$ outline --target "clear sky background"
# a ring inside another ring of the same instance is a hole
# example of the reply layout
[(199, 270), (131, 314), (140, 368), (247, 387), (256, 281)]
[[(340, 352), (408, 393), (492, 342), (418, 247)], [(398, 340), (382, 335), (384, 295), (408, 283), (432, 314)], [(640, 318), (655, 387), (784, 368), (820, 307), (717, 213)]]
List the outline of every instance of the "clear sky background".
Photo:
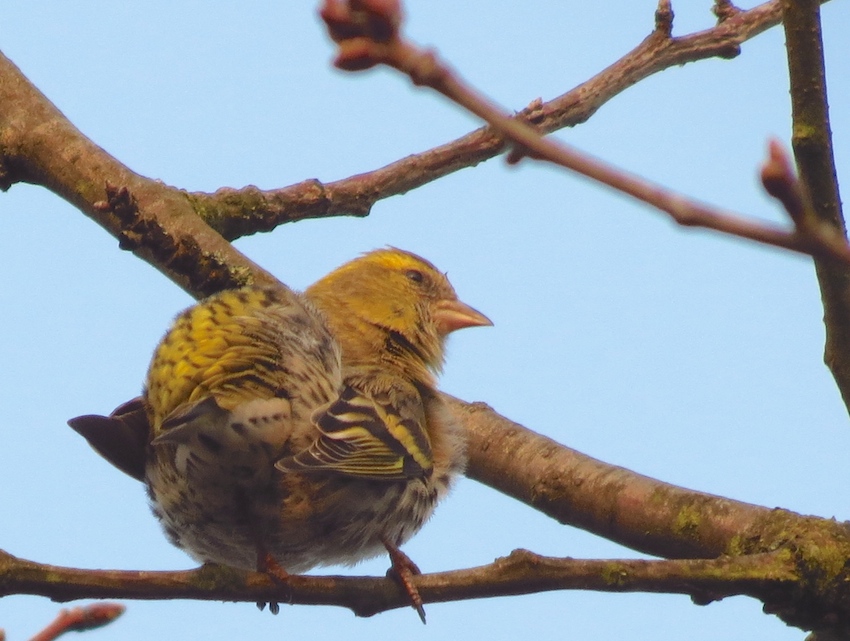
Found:
[[(463, 331), (452, 338), (442, 389), (470, 401), (484, 401), (516, 421), (589, 455), (673, 483), (754, 503), (840, 519), (850, 519), (850, 420), (822, 360), (822, 312), (811, 260), (699, 231), (683, 231), (645, 207), (560, 171), (526, 162), (514, 169), (497, 159), (376, 205), (370, 217), (303, 222), (237, 241), (237, 248), (298, 289), (361, 252), (389, 244), (419, 252), (447, 271), (462, 299), (491, 316), (496, 327)], [(386, 70), (347, 76), (330, 68), (332, 50), (311, 2), (60, 2), (3, 0), (0, 15), (0, 48), (88, 136), (135, 171), (184, 189), (212, 191), (223, 186), (279, 187), (310, 178), (331, 181), (369, 170), (463, 135), (480, 124), (441, 98)], [(192, 560), (167, 542), (147, 506), (143, 487), (103, 462), (64, 422), (81, 413), (105, 413), (139, 392), (151, 352), (173, 316), (192, 299), (69, 205), (43, 189), (18, 184), (0, 198), (1, 297), (0, 548), (25, 558), (67, 566), (150, 570), (192, 568)], [(480, 638), (491, 639), (801, 640), (805, 634), (761, 613), (759, 602), (741, 597), (697, 608), (684, 596), (557, 593), (428, 606), (427, 627), (408, 608), (361, 620), (341, 608), (284, 607), (277, 618), (246, 603), (130, 602), (124, 618), (86, 639), (308, 639), (312, 641)], [(783, 33), (776, 28), (745, 44), (738, 60), (701, 62), (663, 72), (616, 97), (584, 125), (556, 134), (584, 150), (706, 201), (777, 222), (784, 216), (758, 186), (757, 171), (770, 136), (789, 143), (790, 115)], [(601, 70), (637, 44), (653, 28), (653, 1), (611, 0), (599, 3), (428, 0), (408, 4), (409, 32), (418, 42), (436, 47), (464, 76), (511, 110), (558, 95)], [(482, 565), (519, 547), (558, 557), (635, 557), (634, 553), (548, 518), (466, 478), (406, 550), (426, 572)], [(831, 113), (840, 178), (850, 172), (850, 3), (834, 0), (823, 8)], [(0, 599), (0, 623), (11, 641), (26, 638), (51, 620), (60, 606), (40, 597)], [(709, 1), (676, 3), (675, 34), (713, 25)], [(388, 562), (384, 558), (347, 570), (327, 570), (383, 575)]]

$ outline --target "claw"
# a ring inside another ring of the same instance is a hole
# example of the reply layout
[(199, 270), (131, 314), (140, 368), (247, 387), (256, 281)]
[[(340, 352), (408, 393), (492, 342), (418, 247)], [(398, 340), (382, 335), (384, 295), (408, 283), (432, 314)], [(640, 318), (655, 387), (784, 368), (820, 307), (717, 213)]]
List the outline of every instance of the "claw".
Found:
[[(269, 552), (258, 550), (257, 563), (257, 571), (267, 575), (275, 582), (283, 586), (288, 586), (289, 580), (291, 576), (277, 561)], [(270, 614), (276, 615), (280, 612), (280, 607), (278, 602), (268, 602)], [(265, 608), (266, 602), (257, 602), (257, 606), (261, 611)]]
[(420, 593), (412, 581), (413, 577), (421, 574), (420, 568), (403, 552), (397, 547), (385, 539), (383, 543), (389, 555), (392, 565), (388, 572), (388, 576), (392, 575), (399, 581), (406, 592), (411, 602), (411, 605), (417, 613), (423, 624), (427, 622), (423, 602)]

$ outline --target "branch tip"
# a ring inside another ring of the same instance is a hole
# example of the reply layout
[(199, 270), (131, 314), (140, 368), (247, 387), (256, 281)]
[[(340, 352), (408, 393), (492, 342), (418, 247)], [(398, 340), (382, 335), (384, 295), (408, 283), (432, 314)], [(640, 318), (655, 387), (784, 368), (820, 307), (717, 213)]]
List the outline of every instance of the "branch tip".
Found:
[(519, 164), (528, 152), (527, 148), (519, 147), (521, 146), (515, 145), (506, 155), (506, 162), (509, 166), (513, 166)]
[(742, 10), (735, 5), (729, 0), (715, 0), (715, 2), (712, 11), (717, 18), (717, 23), (720, 24), (740, 13)]
[[(701, 227), (807, 254), (828, 253), (850, 262), (850, 247), (802, 226), (803, 215), (793, 208), (788, 210), (797, 225), (797, 232), (793, 233), (700, 204), (639, 177), (606, 164), (576, 150), (545, 137), (521, 115), (513, 117), (479, 93), (439, 60), (433, 51), (420, 48), (405, 40), (399, 31), (401, 14), (390, 0), (351, 0), (345, 5), (342, 0), (327, 0), (322, 12), (332, 37), (341, 46), (336, 66), (351, 70), (368, 68), (382, 63), (403, 72), (416, 84), (430, 87), (484, 120), (498, 133), (509, 148), (507, 164), (517, 164), (526, 156), (560, 165), (651, 205), (670, 215), (679, 225)], [(656, 33), (669, 42), (674, 18), (671, 0), (659, 0), (656, 12)], [(734, 55), (737, 45), (730, 50), (724, 49), (717, 55)], [(530, 104), (532, 112), (539, 109), (536, 100)], [(720, 6), (728, 12), (730, 4)], [(378, 42), (378, 36), (390, 39)], [(659, 39), (647, 38), (646, 43)]]
[(671, 36), (672, 32), (674, 16), (671, 0), (659, 0), (657, 8), (655, 12), (655, 31), (669, 37)]
[(327, 28), (329, 36), (339, 47), (333, 66), (346, 71), (359, 71), (371, 68), (384, 61), (388, 57), (383, 49), (397, 40), (403, 16), (399, 0), (325, 0), (319, 13)]
[(54, 621), (33, 637), (30, 641), (52, 641), (67, 632), (74, 631), (79, 632), (98, 628), (107, 625), (122, 615), (126, 608), (122, 604), (102, 602), (66, 610), (61, 610)]
[(807, 210), (801, 184), (795, 172), (789, 155), (777, 139), (771, 139), (768, 144), (768, 156), (760, 170), (760, 179), (766, 192), (781, 203), (799, 231), (808, 226), (806, 214)]

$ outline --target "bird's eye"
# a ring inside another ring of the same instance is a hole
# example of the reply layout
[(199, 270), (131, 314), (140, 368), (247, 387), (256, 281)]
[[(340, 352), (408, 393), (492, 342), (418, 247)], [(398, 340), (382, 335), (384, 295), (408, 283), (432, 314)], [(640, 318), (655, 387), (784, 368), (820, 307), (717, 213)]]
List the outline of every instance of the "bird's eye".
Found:
[(412, 281), (416, 283), (422, 283), (424, 279), (424, 275), (420, 270), (411, 269), (406, 271), (406, 277)]

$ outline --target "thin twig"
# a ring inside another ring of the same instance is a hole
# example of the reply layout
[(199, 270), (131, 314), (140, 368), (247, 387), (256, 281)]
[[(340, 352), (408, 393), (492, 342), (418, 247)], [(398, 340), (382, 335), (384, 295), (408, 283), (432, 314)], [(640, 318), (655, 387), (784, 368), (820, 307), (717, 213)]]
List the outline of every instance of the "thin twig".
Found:
[[(345, 215), (366, 216), (376, 201), (406, 192), (458, 170), (490, 159), (505, 150), (505, 139), (491, 127), (483, 127), (463, 137), (421, 153), (411, 155), (384, 167), (330, 183), (311, 180), (267, 192), (251, 186), (240, 189), (223, 188), (212, 194), (185, 192), (136, 175), (83, 136), (11, 63), (0, 55), (0, 190), (21, 181), (44, 185), (87, 213), (136, 254), (151, 263), (196, 296), (254, 280), (271, 283), (266, 273), (234, 255), (234, 251), (209, 234), (209, 226), (229, 240), (302, 219)], [(779, 0), (771, 0), (746, 11), (734, 12), (714, 28), (670, 39), (654, 31), (631, 51), (592, 78), (548, 102), (536, 101), (515, 116), (534, 123), (539, 132), (548, 132), (587, 121), (602, 105), (630, 86), (663, 69), (713, 57), (730, 58), (739, 54), (741, 43), (778, 24), (781, 13)], [(140, 204), (139, 216), (125, 222), (106, 209), (97, 209), (94, 204), (105, 200), (103, 188), (107, 183), (130, 191)], [(207, 225), (182, 214), (195, 212)]]
[[(409, 191), (460, 169), (476, 165), (503, 152), (507, 146), (504, 138), (488, 125), (448, 143), (426, 151), (410, 155), (387, 166), (329, 183), (311, 180), (267, 192), (251, 186), (241, 189), (222, 189), (213, 194), (199, 193), (188, 194), (200, 215), (228, 239), (271, 229), (278, 225), (303, 219), (343, 215), (366, 216), (377, 201)], [(713, 28), (675, 38), (663, 37), (655, 31), (621, 58), (591, 78), (565, 93), (547, 102), (536, 99), (514, 116), (533, 123), (539, 132), (547, 133), (584, 123), (603, 105), (621, 92), (657, 72), (687, 63), (716, 57), (728, 59), (739, 55), (741, 43), (778, 24), (781, 14), (778, 0), (772, 0), (746, 11), (727, 12), (726, 18)]]
[[(381, 64), (392, 67), (409, 76), (415, 84), (430, 87), (483, 119), (518, 146), (509, 159), (515, 161), (525, 155), (569, 169), (665, 212), (679, 225), (704, 228), (805, 254), (826, 255), (850, 264), (850, 247), (844, 239), (819, 227), (798, 227), (788, 230), (702, 204), (631, 173), (621, 170), (557, 141), (541, 136), (533, 127), (501, 110), (441, 61), (434, 51), (421, 49), (405, 39), (400, 31), (401, 11), (397, 3), (381, 2), (327, 0), (321, 12), (330, 34), (340, 47), (334, 64), (343, 70), (357, 71)], [(657, 14), (655, 37), (668, 39), (672, 12), (662, 3)], [(362, 26), (371, 22), (380, 22), (385, 27), (379, 40)]]
[(125, 610), (125, 606), (115, 603), (96, 603), (91, 605), (65, 610), (61, 610), (54, 621), (30, 639), (30, 641), (53, 641), (66, 632), (74, 631), (79, 632), (98, 628), (110, 623), (122, 615)]
[[(426, 151), (410, 155), (387, 166), (328, 183), (311, 179), (283, 188), (264, 191), (252, 186), (237, 189), (223, 188), (213, 193), (188, 193), (151, 181), (156, 190), (126, 179), (126, 175), (145, 180), (124, 168), (127, 174), (115, 170), (114, 160), (94, 145), (80, 144), (76, 137), (83, 137), (56, 110), (45, 108), (46, 98), (26, 86), (26, 81), (13, 66), (0, 63), (0, 137), (9, 143), (0, 147), (0, 190), (22, 180), (46, 185), (94, 217), (119, 239), (123, 233), (108, 212), (96, 212), (89, 207), (104, 196), (75, 192), (75, 188), (87, 179), (77, 174), (93, 165), (105, 174), (98, 177), (98, 186), (108, 183), (131, 189), (149, 216), (147, 193), (167, 201), (164, 192), (172, 192), (171, 208), (190, 206), (205, 222), (229, 240), (261, 231), (268, 231), (281, 224), (305, 219), (346, 215), (366, 216), (377, 201), (404, 193), (456, 171), (490, 159), (505, 150), (506, 142), (492, 127), (483, 127), (455, 140)], [(533, 122), (540, 132), (550, 132), (585, 122), (603, 105), (618, 94), (651, 75), (668, 68), (714, 57), (731, 58), (739, 54), (741, 43), (778, 24), (780, 13), (778, 0), (772, 0), (736, 15), (710, 29), (671, 39), (652, 34), (617, 61), (593, 77), (560, 96), (546, 102), (535, 101), (516, 116)], [(67, 153), (76, 160), (74, 168), (63, 165)], [(153, 249), (160, 264), (164, 254), (158, 247)], [(134, 250), (149, 262), (143, 246)], [(174, 235), (170, 224), (162, 224), (163, 231)], [(132, 244), (138, 234), (124, 234)], [(40, 154), (46, 154), (48, 162), (41, 162)], [(181, 268), (188, 262), (176, 261)]]
[(777, 140), (771, 140), (769, 144), (769, 151), (768, 158), (763, 165), (760, 174), (761, 180), (766, 192), (781, 202), (786, 211), (797, 227), (802, 227), (812, 224), (811, 215), (811, 208), (807, 205), (801, 184), (793, 169), (790, 158), (781, 145)]

